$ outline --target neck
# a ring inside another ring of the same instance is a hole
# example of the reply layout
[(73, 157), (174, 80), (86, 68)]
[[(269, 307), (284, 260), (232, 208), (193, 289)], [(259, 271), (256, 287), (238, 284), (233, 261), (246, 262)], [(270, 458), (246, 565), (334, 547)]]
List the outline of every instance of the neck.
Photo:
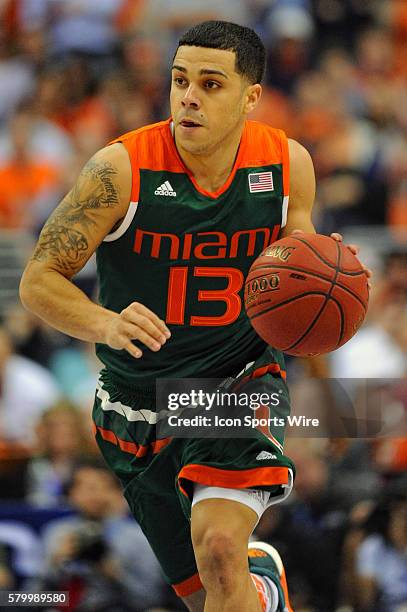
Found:
[(192, 153), (184, 149), (175, 139), (175, 143), (179, 154), (183, 162), (193, 175), (199, 186), (208, 191), (214, 192), (218, 190), (226, 181), (232, 170), (238, 151), (244, 126), (243, 121), (239, 129), (234, 131), (222, 141), (217, 144), (203, 153)]

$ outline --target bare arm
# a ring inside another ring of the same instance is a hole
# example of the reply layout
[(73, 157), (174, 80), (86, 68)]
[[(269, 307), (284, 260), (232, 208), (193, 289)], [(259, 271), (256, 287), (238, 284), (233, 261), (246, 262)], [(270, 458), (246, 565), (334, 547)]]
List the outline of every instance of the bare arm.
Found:
[(311, 232), (316, 233), (311, 219), (312, 209), (315, 197), (315, 178), (313, 165), (311, 157), (306, 149), (295, 140), (289, 139), (290, 175), (290, 195), (288, 209), (287, 223), (281, 232), (280, 238), (290, 235), (295, 230), (301, 230), (305, 232)]
[(83, 168), (75, 185), (51, 215), (43, 228), (33, 255), (28, 264), (21, 280), (20, 297), (25, 307), (62, 332), (85, 341), (106, 343), (113, 348), (126, 350), (135, 357), (141, 357), (141, 351), (130, 341), (137, 338), (154, 350), (158, 350), (162, 343), (160, 339), (166, 331), (165, 326), (156, 315), (140, 304), (133, 303), (119, 315), (94, 303), (71, 282), (71, 278), (82, 268), (105, 237), (126, 214), (131, 192), (131, 170), (128, 155), (122, 145), (116, 144), (97, 152)]

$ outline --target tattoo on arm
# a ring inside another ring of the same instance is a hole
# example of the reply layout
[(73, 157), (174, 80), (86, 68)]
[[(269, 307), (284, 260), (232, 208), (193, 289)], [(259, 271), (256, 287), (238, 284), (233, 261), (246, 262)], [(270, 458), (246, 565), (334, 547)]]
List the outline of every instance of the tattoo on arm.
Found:
[(84, 167), (75, 185), (51, 215), (45, 225), (42, 231), (32, 259), (38, 261), (48, 260), (54, 263), (58, 269), (69, 274), (78, 271), (89, 255), (89, 245), (86, 232), (90, 227), (96, 224), (93, 214), (96, 210), (112, 208), (120, 204), (120, 193), (117, 183), (118, 172), (111, 163), (106, 161), (100, 162), (91, 159)]

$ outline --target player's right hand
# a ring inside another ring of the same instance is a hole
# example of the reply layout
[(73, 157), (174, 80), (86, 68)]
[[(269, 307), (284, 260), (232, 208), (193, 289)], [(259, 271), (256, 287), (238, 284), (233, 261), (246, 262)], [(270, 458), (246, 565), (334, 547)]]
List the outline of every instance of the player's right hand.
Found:
[(145, 306), (137, 302), (133, 302), (117, 316), (111, 319), (106, 328), (105, 337), (105, 343), (113, 349), (121, 350), (125, 350), (135, 358), (140, 358), (143, 354), (140, 348), (133, 344), (132, 340), (138, 340), (153, 351), (159, 351), (171, 334), (164, 322), (155, 314)]

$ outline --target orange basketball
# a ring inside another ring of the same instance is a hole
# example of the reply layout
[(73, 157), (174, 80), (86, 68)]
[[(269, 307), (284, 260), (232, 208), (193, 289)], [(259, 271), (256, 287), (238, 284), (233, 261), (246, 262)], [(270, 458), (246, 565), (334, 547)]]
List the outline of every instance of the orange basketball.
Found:
[(335, 350), (347, 342), (356, 332), (361, 325), (366, 315), (369, 297), (368, 280), (360, 262), (347, 247), (331, 238), (323, 235), (305, 233), (292, 235), (278, 241), (267, 247), (251, 266), (245, 285), (245, 307), (254, 329), (268, 344), (289, 354), (299, 356), (310, 356)]

